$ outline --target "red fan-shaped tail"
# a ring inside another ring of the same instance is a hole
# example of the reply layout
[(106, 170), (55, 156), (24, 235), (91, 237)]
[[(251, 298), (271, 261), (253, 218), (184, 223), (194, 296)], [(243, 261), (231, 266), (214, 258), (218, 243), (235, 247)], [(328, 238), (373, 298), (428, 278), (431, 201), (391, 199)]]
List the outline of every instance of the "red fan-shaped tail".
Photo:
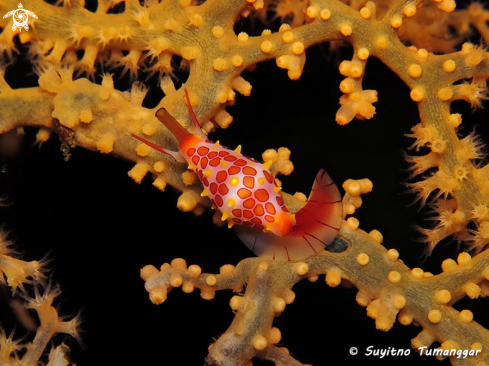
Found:
[(301, 210), (296, 213), (296, 224), (288, 235), (281, 237), (269, 232), (264, 232), (260, 230), (242, 225), (233, 226), (239, 238), (257, 255), (287, 261), (303, 259), (319, 251), (332, 242), (337, 235), (342, 221), (342, 204), (339, 190), (327, 173), (322, 168), (315, 179), (308, 202)]

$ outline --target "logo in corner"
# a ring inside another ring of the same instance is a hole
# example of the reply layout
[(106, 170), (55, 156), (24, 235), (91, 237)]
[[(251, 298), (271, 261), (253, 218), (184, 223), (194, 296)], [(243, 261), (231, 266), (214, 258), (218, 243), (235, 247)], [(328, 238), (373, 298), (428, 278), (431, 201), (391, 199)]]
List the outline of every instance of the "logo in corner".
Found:
[(6, 18), (12, 16), (13, 20), (12, 30), (15, 31), (18, 27), (21, 32), (23, 27), (27, 32), (29, 29), (29, 25), (27, 24), (29, 15), (38, 18), (34, 13), (28, 10), (24, 9), (22, 4), (20, 3), (19, 2), (18, 9), (13, 10), (4, 15), (3, 18)]

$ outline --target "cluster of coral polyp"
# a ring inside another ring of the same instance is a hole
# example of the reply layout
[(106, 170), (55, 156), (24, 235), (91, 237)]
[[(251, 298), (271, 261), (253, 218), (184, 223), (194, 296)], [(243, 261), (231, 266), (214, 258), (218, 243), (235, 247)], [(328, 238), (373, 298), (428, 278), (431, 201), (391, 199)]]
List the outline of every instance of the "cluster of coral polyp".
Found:
[[(208, 362), (217, 365), (248, 365), (254, 357), (273, 361), (280, 365), (300, 365), (285, 349), (276, 346), (282, 337), (271, 321), (295, 298), (291, 287), (300, 280), (326, 274), (327, 285), (338, 286), (343, 279), (359, 288), (357, 299), (380, 330), (389, 330), (397, 318), (405, 326), (414, 322), (424, 328), (412, 342), (416, 349), (440, 342), (442, 355), (458, 361), (451, 351), (468, 350), (478, 355), (466, 359), (467, 364), (487, 365), (489, 361), (489, 332), (473, 320), (470, 310), (457, 311), (451, 306), (462, 297), (479, 298), (489, 294), (489, 233), (489, 165), (482, 165), (481, 144), (473, 133), (461, 138), (457, 132), (463, 117), (451, 110), (453, 102), (463, 100), (478, 108), (485, 97), (489, 60), (485, 48), (463, 41), (471, 36), (471, 25), (487, 40), (487, 13), (478, 3), (464, 10), (455, 10), (454, 0), (434, 0), (426, 4), (417, 0), (342, 3), (336, 0), (299, 1), (279, 0), (212, 0), (118, 1), (99, 0), (94, 11), (87, 10), (82, 0), (65, 1), (55, 6), (42, 1), (25, 2), (24, 7), (38, 16), (28, 18), (29, 31), (14, 27), (14, 17), (0, 18), (0, 52), (0, 134), (25, 127), (38, 127), (37, 141), (45, 142), (52, 133), (59, 135), (66, 157), (77, 146), (133, 161), (135, 165), (128, 174), (138, 183), (150, 172), (156, 187), (162, 190), (169, 184), (182, 192), (177, 204), (181, 210), (201, 213), (210, 203), (202, 194), (202, 185), (186, 167), (140, 143), (129, 135), (138, 134), (167, 149), (178, 150), (173, 135), (153, 118), (156, 108), (164, 107), (183, 125), (192, 130), (182, 87), (177, 90), (171, 78), (176, 57), (181, 58), (180, 67), (188, 70), (187, 88), (190, 102), (205, 131), (226, 127), (233, 121), (225, 107), (235, 102), (235, 91), (249, 96), (252, 86), (240, 75), (260, 62), (274, 59), (292, 80), (300, 78), (306, 59), (306, 49), (318, 43), (336, 41), (352, 44), (353, 57), (339, 64), (341, 99), (335, 121), (342, 126), (356, 119), (373, 119), (378, 96), (375, 90), (364, 90), (362, 84), (369, 58), (375, 57), (391, 69), (410, 88), (410, 98), (418, 106), (420, 123), (412, 128), (413, 149), (430, 152), (409, 157), (416, 182), (410, 185), (422, 204), (433, 201), (435, 228), (422, 229), (430, 252), (442, 239), (453, 236), (476, 256), (462, 252), (456, 262), (449, 259), (443, 263), (443, 273), (435, 276), (419, 268), (409, 269), (398, 258), (396, 251), (383, 248), (380, 231), (363, 232), (352, 215), (362, 202), (360, 195), (372, 189), (369, 180), (345, 181), (343, 202), (345, 219), (338, 238), (349, 246), (341, 253), (322, 252), (298, 262), (282, 262), (259, 258), (245, 259), (235, 267), (224, 266), (219, 275), (203, 274), (196, 265), (187, 267), (181, 258), (159, 268), (145, 267), (141, 273), (154, 304), (164, 302), (169, 289), (181, 286), (186, 293), (199, 288), (204, 299), (212, 299), (216, 290), (247, 288), (244, 296), (234, 296), (230, 304), (237, 314), (230, 328), (210, 347)], [(160, 84), (165, 96), (153, 110), (142, 106), (148, 87), (136, 81), (129, 93), (116, 90), (111, 74), (104, 74), (100, 83), (92, 81), (107, 68), (139, 78), (141, 69), (160, 76)], [(28, 49), (30, 63), (39, 75), (38, 87), (13, 89), (4, 79), (10, 61), (17, 57), (18, 41)], [(266, 20), (267, 11), (279, 18), (290, 18), (290, 24), (282, 24), (276, 31), (264, 30), (259, 37), (233, 31), (240, 16)], [(14, 290), (13, 266), (19, 265), (6, 251), (0, 263), (0, 269)], [(291, 172), (287, 153), (273, 152), (272, 173)], [(300, 196), (283, 195), (285, 202), (294, 213), (304, 204)], [(6, 14), (19, 6), (15, 0), (2, 0), (0, 14)], [(3, 356), (8, 364), (20, 356), (13, 351)]]

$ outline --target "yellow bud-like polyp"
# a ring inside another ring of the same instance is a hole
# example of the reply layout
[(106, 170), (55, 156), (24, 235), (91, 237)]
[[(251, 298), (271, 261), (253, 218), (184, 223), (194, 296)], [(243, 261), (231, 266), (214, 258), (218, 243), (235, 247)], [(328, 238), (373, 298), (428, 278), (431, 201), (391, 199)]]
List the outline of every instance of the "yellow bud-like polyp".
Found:
[(225, 59), (221, 58), (218, 58), (214, 60), (213, 65), (214, 70), (221, 72), (227, 70), (228, 66), (227, 62)]
[(334, 287), (338, 286), (341, 282), (341, 270), (338, 268), (331, 268), (326, 274), (326, 279), (325, 277), (326, 284), (332, 287)]
[(193, 26), (198, 27), (202, 25), (203, 23), (203, 17), (199, 14), (191, 14), (189, 18), (190, 22)]
[(426, 93), (423, 87), (419, 86), (416, 86), (411, 90), (410, 95), (411, 99), (416, 102), (421, 102), (425, 97)]
[(392, 27), (397, 29), (398, 28), (401, 26), (403, 21), (401, 16), (397, 15), (394, 15), (390, 20), (390, 24)]
[(159, 273), (158, 269), (152, 265), (147, 265), (143, 267), (140, 272), (140, 277), (145, 281), (146, 281), (151, 277)]
[(379, 231), (374, 229), (375, 230), (370, 231), (369, 234), (376, 242), (381, 243), (383, 242), (383, 236)]
[(461, 116), (461, 114), (456, 113), (450, 115), (448, 123), (452, 128), (456, 128), (460, 125), (462, 121)]
[(97, 148), (100, 152), (109, 154), (108, 153), (112, 152), (115, 140), (114, 136), (111, 134), (104, 134), (101, 139), (97, 142)]
[(475, 342), (471, 344), (471, 350), (482, 350), (483, 347), (481, 343), (479, 342)]
[(158, 305), (164, 302), (167, 298), (167, 293), (166, 289), (160, 288), (155, 288), (149, 292), (149, 297), (152, 303), (156, 305)]
[(386, 37), (382, 36), (378, 38), (376, 43), (377, 47), (381, 49), (385, 49), (387, 47), (388, 43), (388, 41)]
[(354, 78), (358, 78), (363, 75), (363, 73), (364, 69), (362, 64), (358, 62), (352, 62), (350, 68), (349, 73), (350, 71), (350, 76)]
[(390, 273), (389, 271), (388, 278), (389, 282), (390, 282), (393, 284), (398, 284), (401, 280), (401, 275), (399, 272), (395, 271), (391, 271)]
[(371, 11), (367, 7), (363, 7), (360, 11), (360, 16), (365, 19), (370, 19), (371, 15)]
[(361, 253), (357, 256), (356, 260), (359, 265), (364, 266), (368, 264), (370, 259), (368, 255), (365, 253)]
[(331, 14), (330, 10), (326, 9), (322, 9), (324, 10), (321, 10), (320, 14), (320, 18), (323, 20), (329, 20), (331, 18)]
[(435, 324), (440, 322), (442, 318), (442, 315), (440, 311), (436, 309), (432, 310), (430, 310), (428, 314), (428, 318), (430, 322), (435, 323)]
[(151, 123), (147, 123), (143, 125), (141, 129), (141, 132), (147, 136), (151, 136), (155, 134), (157, 129), (155, 125)]
[(340, 82), (340, 86), (339, 87), (342, 92), (346, 94), (349, 94), (355, 91), (355, 84), (354, 80), (350, 78), (346, 78)]
[(472, 321), (473, 319), (473, 313), (469, 310), (462, 310), (459, 314), (459, 321), (462, 323), (466, 324)]
[(220, 37), (224, 36), (225, 31), (224, 30), (221, 26), (216, 26), (212, 28), (212, 33), (215, 38), (222, 38)]
[(136, 149), (136, 154), (142, 157), (143, 157), (147, 156), (151, 150), (151, 149), (148, 145), (144, 144), (140, 144)]
[(266, 338), (264, 336), (260, 335), (257, 335), (253, 338), (252, 343), (254, 348), (260, 351), (265, 349), (268, 343)]
[(306, 263), (302, 262), (297, 262), (294, 267), (297, 274), (300, 275), (305, 275), (308, 271), (308, 266)]
[[(283, 299), (285, 304), (290, 304), (294, 302), (295, 298), (295, 293), (291, 290), (290, 289), (286, 290), (286, 291)], [(284, 306), (285, 308), (285, 305)]]
[(435, 294), (435, 301), (440, 304), (447, 304), (451, 299), (451, 294), (448, 290), (444, 289), (440, 289), (442, 290), (438, 290)]
[(411, 274), (413, 278), (419, 279), (423, 278), (424, 274), (424, 271), (420, 268), (414, 268), (411, 270)]
[(217, 282), (217, 278), (213, 275), (209, 275), (208, 277), (207, 275), (205, 282), (206, 280), (206, 284), (210, 286), (214, 286)]
[(244, 42), (248, 41), (249, 37), (248, 33), (242, 32), (238, 34), (238, 41), (243, 42)]
[(240, 309), (243, 303), (243, 297), (239, 296), (233, 296), (230, 301), (230, 307), (235, 311), (241, 310)]
[(444, 62), (442, 67), (444, 71), (449, 73), (453, 72), (456, 68), (456, 63), (452, 60), (448, 60)]
[(403, 325), (408, 325), (412, 324), (413, 318), (414, 317), (410, 314), (402, 310), (401, 311), (398, 316), (398, 321)]
[(289, 24), (283, 23), (279, 28), (279, 32), (283, 32), (287, 31), (291, 29), (291, 26)]
[(352, 33), (352, 29), (351, 25), (347, 23), (344, 23), (340, 25), (340, 29), (339, 29), (341, 34), (346, 37), (351, 35)]
[(464, 285), (463, 289), (466, 294), (472, 299), (478, 298), (481, 292), (481, 289), (478, 285), (473, 282), (468, 282)]
[(194, 184), (198, 181), (198, 177), (197, 176), (194, 172), (190, 171), (183, 172), (182, 175), (181, 175), (183, 183), (187, 186), (193, 185)]
[(158, 176), (153, 182), (153, 186), (154, 186), (159, 189), (159, 190), (164, 191), (167, 185), (167, 181), (161, 176)]
[(314, 19), (318, 16), (320, 12), (318, 7), (316, 6), (309, 6), (306, 10), (306, 14), (309, 18)]
[(399, 252), (395, 249), (389, 249), (386, 254), (388, 259), (392, 261), (396, 261), (399, 257)]
[(413, 78), (417, 78), (421, 76), (423, 70), (422, 69), (420, 65), (416, 64), (410, 64), (408, 68), (408, 74)]
[(289, 31), (285, 31), (282, 35), (282, 41), (286, 43), (290, 43), (294, 42), (295, 38), (295, 36), (293, 32)]
[(79, 117), (81, 122), (86, 123), (90, 123), (93, 119), (93, 115), (91, 110), (89, 109), (85, 109), (80, 112), (80, 117)]
[(301, 55), (304, 51), (305, 47), (303, 43), (301, 42), (294, 42), (291, 46), (291, 50), (293, 54), (297, 55)]
[(355, 217), (351, 217), (347, 219), (346, 222), (347, 227), (351, 230), (355, 230), (358, 229), (359, 225), (359, 223), (358, 219), (354, 218)]
[(280, 330), (276, 327), (272, 327), (269, 332), (268, 339), (268, 341), (272, 344), (276, 344), (280, 342), (281, 338), (281, 334)]
[(185, 293), (192, 293), (194, 289), (194, 287), (193, 283), (189, 282), (184, 282), (182, 286), (182, 291)]
[(459, 267), (458, 266), (457, 264), (453, 259), (449, 258), (443, 261), (441, 266), (443, 271), (445, 272), (455, 270)]
[(392, 303), (395, 308), (399, 310), (403, 308), (406, 304), (406, 299), (403, 295), (397, 294), (399, 295), (395, 295), (392, 300)]
[(183, 280), (180, 274), (174, 273), (173, 273), (170, 278), (169, 282), (171, 286), (175, 287), (179, 287), (182, 285), (183, 281)]
[(197, 265), (190, 265), (188, 268), (188, 273), (190, 277), (195, 278), (199, 277), (201, 273), (201, 268)]
[(137, 163), (128, 173), (128, 174), (135, 182), (139, 184), (147, 173), (149, 171), (150, 167), (148, 164), (144, 163)]
[(359, 59), (363, 61), (367, 60), (369, 56), (369, 50), (366, 48), (360, 48), (357, 53)]
[(200, 53), (198, 48), (194, 46), (190, 46), (186, 47), (182, 47), (180, 51), (181, 54), (183, 58), (190, 61), (191, 60), (193, 60), (198, 57)]
[(41, 128), (36, 135), (36, 141), (40, 143), (46, 142), (49, 138), (52, 132), (47, 129)]
[(231, 64), (235, 67), (239, 67), (243, 65), (243, 57), (239, 55), (234, 55), (231, 60)]
[(272, 42), (268, 40), (264, 41), (260, 44), (260, 49), (262, 52), (267, 54), (272, 52), (274, 47)]
[(472, 264), (472, 259), (470, 254), (466, 252), (462, 252), (464, 253), (460, 253), (457, 258), (457, 261), (460, 266), (468, 266)]
[(425, 49), (418, 49), (417, 51), (417, 55), (420, 60), (425, 61), (426, 61), (429, 55), (429, 52)]
[(285, 309), (286, 303), (285, 299), (278, 297), (276, 298), (274, 298), (272, 302), (272, 305), (274, 312), (279, 313), (283, 312)]
[(441, 100), (446, 101), (450, 100), (453, 96), (453, 92), (451, 88), (450, 87), (446, 87), (441, 89), (438, 91), (438, 96)]
[(408, 16), (406, 17), (411, 17), (415, 15), (416, 13), (416, 5), (412, 3), (411, 3), (404, 6), (403, 11), (404, 15)]

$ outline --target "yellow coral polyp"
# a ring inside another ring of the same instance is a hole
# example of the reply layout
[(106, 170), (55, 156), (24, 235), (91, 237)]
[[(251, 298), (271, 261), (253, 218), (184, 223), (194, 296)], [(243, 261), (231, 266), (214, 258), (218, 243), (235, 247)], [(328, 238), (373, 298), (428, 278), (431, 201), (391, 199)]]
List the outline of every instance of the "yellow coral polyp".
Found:
[(274, 48), (273, 44), (271, 41), (265, 40), (267, 41), (263, 41), (260, 45), (260, 49), (263, 53), (267, 53), (267, 54), (272, 52)]
[(397, 260), (399, 257), (399, 252), (395, 249), (389, 249), (387, 252), (387, 256), (389, 260), (393, 261), (397, 261)]
[(360, 253), (357, 257), (357, 263), (363, 266), (367, 265), (369, 262), (369, 256), (365, 253)]
[(167, 181), (161, 176), (158, 176), (153, 182), (153, 186), (154, 186), (160, 190), (160, 191), (164, 191), (167, 185)]
[(199, 27), (203, 24), (204, 20), (202, 16), (202, 15), (195, 13), (193, 15), (192, 13), (189, 17), (190, 24), (191, 24), (195, 27)]
[(406, 15), (406, 17), (411, 17), (415, 15), (417, 10), (416, 7), (416, 5), (412, 3), (411, 3), (404, 6), (403, 11), (404, 15)]
[(459, 314), (459, 320), (461, 323), (466, 324), (470, 323), (473, 319), (473, 313), (469, 310), (462, 310)]
[(350, 36), (352, 33), (353, 32), (352, 27), (350, 24), (346, 23), (342, 24), (341, 23), (339, 30), (342, 35), (346, 37)]
[(359, 59), (363, 61), (367, 60), (369, 56), (370, 53), (368, 49), (363, 47), (359, 49), (357, 53)]
[(302, 262), (298, 262), (295, 266), (294, 268), (297, 274), (301, 276), (307, 274), (308, 270), (308, 266), (306, 263)]
[(225, 33), (224, 28), (223, 28), (220, 26), (216, 26), (212, 28), (212, 34), (215, 38), (219, 38), (223, 37)]
[(322, 9), (324, 10), (321, 10), (320, 14), (320, 18), (323, 20), (329, 20), (331, 17), (331, 11), (327, 9)]
[(104, 134), (101, 139), (97, 142), (97, 148), (100, 152), (108, 154), (108, 153), (112, 152), (115, 140), (115, 137), (111, 134)]
[(371, 10), (366, 7), (364, 7), (360, 9), (360, 16), (365, 19), (370, 19), (371, 15)]
[(306, 14), (309, 18), (314, 19), (319, 15), (320, 11), (318, 7), (316, 6), (309, 6), (306, 10)]
[(452, 60), (448, 60), (443, 63), (443, 70), (448, 73), (455, 71), (456, 67), (456, 63)]
[(442, 316), (441, 312), (437, 309), (435, 309), (429, 311), (428, 316), (429, 321), (433, 323), (438, 323), (442, 320)]
[(390, 282), (393, 284), (398, 284), (401, 280), (401, 274), (397, 271), (391, 271), (390, 273), (389, 271), (388, 278), (389, 282)]
[(390, 20), (390, 24), (392, 27), (397, 29), (398, 28), (402, 25), (403, 21), (401, 16), (397, 15), (394, 15)]
[(413, 278), (419, 279), (423, 278), (424, 274), (424, 271), (420, 268), (414, 268), (411, 270), (411, 274)]
[(257, 335), (253, 338), (252, 343), (254, 348), (260, 351), (265, 349), (268, 344), (267, 339), (262, 335)]
[(293, 54), (297, 55), (301, 55), (304, 51), (305, 48), (303, 43), (301, 42), (294, 42), (291, 46), (291, 50)]
[(441, 100), (446, 101), (450, 100), (453, 96), (453, 92), (451, 88), (447, 87), (445, 88), (443, 88), (438, 91), (438, 96)]
[(198, 48), (194, 46), (191, 46), (187, 47), (183, 47), (180, 51), (181, 54), (184, 59), (189, 60), (193, 60), (199, 56), (199, 52), (200, 53)]
[(423, 71), (420, 65), (416, 64), (410, 64), (408, 68), (408, 73), (411, 77), (416, 78), (420, 77)]
[(411, 99), (416, 102), (420, 102), (424, 100), (426, 93), (424, 88), (420, 86), (416, 86), (411, 90), (410, 95)]

